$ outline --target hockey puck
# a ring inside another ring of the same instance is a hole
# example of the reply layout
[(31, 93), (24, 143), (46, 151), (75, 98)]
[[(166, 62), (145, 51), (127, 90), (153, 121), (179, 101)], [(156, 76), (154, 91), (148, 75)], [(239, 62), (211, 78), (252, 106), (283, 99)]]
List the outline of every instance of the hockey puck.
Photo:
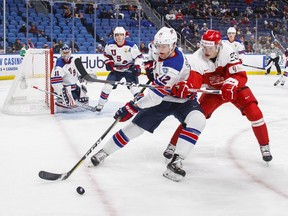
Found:
[(80, 185), (79, 188), (78, 186), (76, 190), (78, 194), (83, 195), (85, 192), (84, 187), (83, 189)]

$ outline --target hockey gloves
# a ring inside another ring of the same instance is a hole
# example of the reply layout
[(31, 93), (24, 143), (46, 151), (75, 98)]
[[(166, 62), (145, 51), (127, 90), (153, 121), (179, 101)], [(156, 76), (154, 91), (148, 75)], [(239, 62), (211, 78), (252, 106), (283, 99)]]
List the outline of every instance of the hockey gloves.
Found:
[(139, 76), (141, 74), (141, 70), (140, 65), (131, 65), (129, 68), (130, 72), (131, 70), (132, 75), (137, 76)]
[(114, 65), (114, 61), (109, 59), (105, 61), (106, 70), (108, 71), (112, 71), (110, 72), (115, 71)]
[(236, 97), (236, 91), (239, 81), (231, 77), (227, 79), (226, 79), (223, 84), (221, 89), (222, 93), (222, 99), (227, 102), (234, 100)]
[(138, 113), (139, 108), (138, 108), (135, 106), (133, 101), (129, 101), (131, 102), (126, 103), (124, 107), (117, 109), (119, 110), (115, 113), (114, 118), (117, 119), (121, 119), (118, 121), (123, 122), (124, 122), (128, 120), (134, 115)]
[(144, 62), (145, 72), (146, 70), (146, 75), (149, 81), (153, 82), (154, 81), (153, 66), (154, 64), (153, 63), (154, 61), (152, 60), (150, 61)]
[(187, 82), (188, 81), (181, 81), (173, 85), (171, 91), (171, 95), (177, 97), (182, 98), (186, 98), (195, 99), (193, 98), (197, 95), (195, 94), (197, 93), (189, 91), (190, 88), (193, 88), (193, 86), (192, 84)]
[(74, 107), (75, 105), (75, 101), (73, 97), (71, 92), (71, 88), (69, 87), (65, 88), (67, 87), (63, 87), (61, 90), (62, 98), (64, 105), (68, 107)]

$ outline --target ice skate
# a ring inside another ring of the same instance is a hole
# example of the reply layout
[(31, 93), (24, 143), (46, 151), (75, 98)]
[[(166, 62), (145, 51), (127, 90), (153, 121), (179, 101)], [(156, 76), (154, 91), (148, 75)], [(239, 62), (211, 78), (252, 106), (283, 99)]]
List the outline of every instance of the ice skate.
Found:
[(175, 145), (171, 144), (172, 143), (169, 143), (166, 149), (163, 153), (163, 156), (168, 159), (171, 159), (174, 153), (175, 149)]
[(98, 104), (96, 107), (96, 111), (99, 112), (101, 112), (102, 108), (103, 110), (104, 105), (102, 105)]
[(261, 153), (262, 155), (262, 159), (266, 162), (268, 162), (266, 163), (270, 162), (273, 158), (270, 151), (269, 145), (263, 145), (265, 146), (260, 146)]
[[(277, 86), (280, 82), (280, 80), (277, 80), (274, 84), (274, 86)], [(281, 85), (282, 85), (282, 84), (281, 83)]]
[(178, 182), (182, 180), (185, 177), (186, 173), (182, 168), (182, 160), (184, 159), (177, 154), (175, 154), (174, 153), (173, 158), (169, 164), (167, 165), (167, 169), (163, 174), (163, 176), (174, 181)]
[(281, 86), (284, 86), (285, 82), (286, 81), (282, 81), (281, 84)]
[(102, 148), (100, 151), (99, 151), (90, 158), (92, 159), (90, 159), (92, 164), (89, 164), (89, 167), (93, 166), (97, 166), (101, 163), (103, 163), (105, 159), (108, 155)]

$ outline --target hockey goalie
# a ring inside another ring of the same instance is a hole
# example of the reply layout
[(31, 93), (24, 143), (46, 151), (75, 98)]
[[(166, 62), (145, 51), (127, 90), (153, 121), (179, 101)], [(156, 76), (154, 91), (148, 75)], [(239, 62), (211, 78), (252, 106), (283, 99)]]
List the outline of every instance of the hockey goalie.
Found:
[(68, 112), (72, 109), (76, 111), (80, 110), (74, 101), (78, 101), (84, 104), (89, 104), (89, 98), (87, 95), (87, 90), (86, 85), (84, 81), (81, 77), (81, 75), (79, 71), (84, 69), (80, 59), (78, 58), (73, 58), (71, 55), (71, 48), (65, 44), (60, 51), (61, 56), (56, 60), (55, 65), (51, 73), (51, 85), (55, 93), (61, 97), (57, 97), (55, 102), (56, 112)]

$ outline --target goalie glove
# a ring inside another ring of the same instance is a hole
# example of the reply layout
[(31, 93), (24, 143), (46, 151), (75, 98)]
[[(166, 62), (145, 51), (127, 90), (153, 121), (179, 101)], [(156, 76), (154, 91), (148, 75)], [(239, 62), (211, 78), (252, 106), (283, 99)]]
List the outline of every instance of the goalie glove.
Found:
[(131, 70), (132, 75), (137, 76), (139, 76), (141, 74), (141, 70), (140, 65), (131, 65), (129, 68), (130, 72)]
[(135, 106), (133, 101), (129, 101), (131, 102), (126, 103), (124, 107), (117, 109), (119, 110), (115, 113), (114, 118), (117, 119), (121, 119), (118, 121), (123, 122), (124, 122), (128, 120), (133, 116), (138, 113), (138, 112), (140, 108), (138, 108)]
[(181, 98), (185, 98), (194, 99), (194, 98), (196, 95), (196, 93), (194, 92), (190, 92), (189, 89), (192, 88), (193, 88), (193, 86), (192, 84), (187, 82), (188, 81), (181, 81), (173, 85), (171, 91), (171, 95), (177, 97)]
[(70, 107), (74, 107), (75, 105), (75, 101), (72, 94), (70, 85), (69, 87), (63, 87), (61, 90), (62, 99), (65, 106)]
[(222, 93), (222, 99), (227, 102), (234, 100), (236, 97), (236, 92), (239, 81), (238, 80), (231, 77), (227, 79), (226, 79), (223, 84), (221, 89)]
[(108, 71), (112, 71), (110, 72), (115, 71), (114, 62), (115, 61), (109, 59), (105, 61), (106, 70)]

